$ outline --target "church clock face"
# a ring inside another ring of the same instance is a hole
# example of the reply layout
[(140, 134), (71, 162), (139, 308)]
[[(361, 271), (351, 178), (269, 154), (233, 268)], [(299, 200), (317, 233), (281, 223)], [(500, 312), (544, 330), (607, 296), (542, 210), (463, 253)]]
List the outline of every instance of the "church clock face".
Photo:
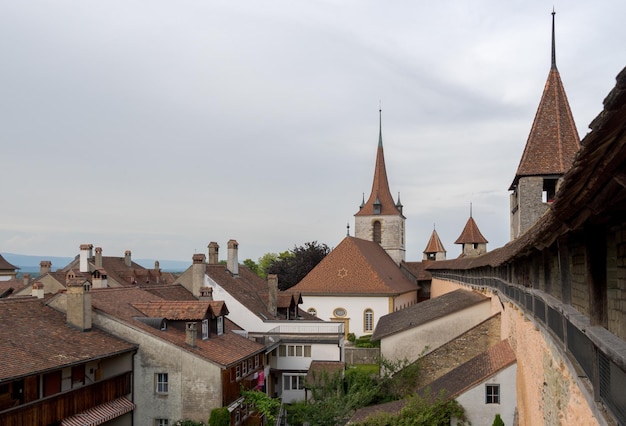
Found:
[(336, 308), (333, 313), (337, 317), (344, 317), (346, 314), (346, 310), (343, 308)]

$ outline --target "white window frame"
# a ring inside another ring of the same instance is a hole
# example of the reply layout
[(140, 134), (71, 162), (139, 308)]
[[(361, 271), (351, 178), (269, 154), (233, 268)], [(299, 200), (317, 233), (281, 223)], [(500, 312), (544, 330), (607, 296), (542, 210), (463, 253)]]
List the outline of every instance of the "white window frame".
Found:
[(290, 391), (305, 390), (305, 375), (297, 374), (283, 374), (283, 391)]
[(500, 388), (500, 384), (485, 384), (485, 404), (500, 404), (501, 399)]
[(155, 393), (164, 395), (169, 393), (169, 378), (168, 373), (155, 373)]
[(207, 340), (209, 337), (209, 320), (207, 319), (203, 319), (202, 322), (202, 340)]
[(157, 426), (169, 426), (169, 419), (161, 418), (155, 418), (154, 421), (154, 425)]
[(374, 311), (370, 308), (368, 308), (364, 310), (364, 331), (367, 332), (373, 332), (374, 326)]
[(218, 336), (223, 334), (224, 332), (224, 320), (223, 316), (218, 316), (217, 319), (217, 334)]

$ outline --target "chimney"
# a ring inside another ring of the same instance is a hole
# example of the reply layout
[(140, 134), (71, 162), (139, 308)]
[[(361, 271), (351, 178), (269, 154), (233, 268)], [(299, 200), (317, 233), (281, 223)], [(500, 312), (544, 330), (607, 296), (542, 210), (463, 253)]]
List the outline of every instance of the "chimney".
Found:
[(40, 276), (45, 274), (51, 272), (51, 268), (52, 264), (51, 261), (44, 260), (40, 262)]
[(234, 276), (238, 276), (238, 265), (239, 267), (238, 258), (238, 243), (235, 239), (230, 239), (227, 244), (228, 249), (227, 256), (227, 270)]
[(157, 260), (155, 260), (154, 267), (156, 279), (156, 283), (159, 284), (160, 282), (161, 273), (159, 261)]
[(24, 286), (28, 286), (30, 283), (30, 275), (29, 273), (25, 273), (22, 278), (23, 280), (23, 284)]
[(204, 301), (213, 301), (213, 288), (205, 286), (199, 288), (200, 293), (199, 300)]
[(195, 322), (187, 322), (186, 325), (186, 338), (185, 343), (190, 346), (192, 347), (196, 347), (197, 331), (197, 323)]
[(268, 309), (275, 317), (277, 314), (277, 309), (278, 287), (278, 276), (275, 274), (268, 274), (267, 279), (269, 291), (268, 298)]
[(92, 303), (91, 287), (91, 283), (87, 280), (76, 278), (70, 280), (66, 290), (67, 306), (67, 324), (82, 331), (87, 331), (92, 328), (91, 307)]
[(89, 260), (92, 256), (92, 252), (93, 244), (81, 244), (80, 249), (79, 272), (89, 272)]
[(131, 256), (131, 252), (130, 250), (126, 250), (125, 253), (124, 262), (127, 267), (131, 267), (132, 263)]
[(215, 265), (219, 263), (219, 246), (217, 242), (210, 242), (208, 246), (208, 264), (213, 265)]
[(42, 299), (44, 296), (44, 287), (43, 283), (39, 282), (34, 282), (32, 286), (32, 291), (31, 296), (39, 298), (37, 299)]
[(206, 270), (206, 264), (205, 262), (206, 258), (204, 254), (194, 254), (192, 258), (192, 294), (196, 297), (200, 297), (200, 289), (204, 286), (204, 282)]
[(102, 268), (102, 248), (100, 247), (96, 247), (95, 250), (95, 269)]
[(108, 286), (108, 280), (106, 272), (104, 269), (100, 268), (101, 269), (96, 269), (92, 274), (92, 287), (95, 288), (107, 288)]

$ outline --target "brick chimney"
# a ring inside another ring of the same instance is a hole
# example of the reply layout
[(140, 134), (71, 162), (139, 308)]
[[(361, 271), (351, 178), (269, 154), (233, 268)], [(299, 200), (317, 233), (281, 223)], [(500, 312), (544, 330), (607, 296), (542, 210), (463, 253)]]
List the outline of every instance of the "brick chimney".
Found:
[(195, 322), (187, 322), (186, 325), (186, 338), (185, 343), (190, 346), (192, 347), (196, 347), (197, 333), (197, 323)]
[(93, 246), (92, 244), (80, 244), (79, 272), (89, 272), (89, 261), (92, 256), (92, 252)]
[(132, 265), (131, 255), (131, 251), (130, 250), (126, 250), (125, 253), (124, 262), (127, 267), (131, 267)]
[(32, 291), (31, 296), (39, 298), (37, 299), (42, 299), (44, 296), (44, 287), (43, 283), (39, 282), (34, 282), (32, 285)]
[(40, 276), (45, 274), (51, 272), (51, 269), (52, 265), (51, 261), (44, 260), (40, 262)]
[(102, 248), (100, 247), (96, 247), (95, 250), (95, 269), (102, 268)]
[(160, 282), (161, 273), (159, 261), (155, 259), (154, 268), (156, 280), (156, 283), (159, 284)]
[(210, 242), (208, 246), (208, 264), (213, 265), (215, 265), (219, 263), (219, 246), (217, 242)]
[(227, 244), (228, 249), (227, 256), (227, 270), (234, 276), (238, 276), (238, 265), (239, 267), (238, 258), (238, 243), (235, 239), (230, 239)]
[(268, 311), (275, 316), (277, 313), (278, 284), (278, 276), (275, 274), (268, 274), (267, 279), (269, 292), (268, 295)]
[(28, 286), (30, 283), (30, 279), (31, 277), (29, 273), (25, 273), (22, 278), (23, 280), (23, 284), (24, 286)]
[(67, 286), (66, 294), (67, 302), (67, 324), (82, 331), (89, 331), (92, 327), (91, 309), (92, 304), (91, 283), (87, 280), (77, 278), (71, 279)]
[(204, 283), (206, 268), (206, 255), (199, 253), (201, 254), (194, 254), (192, 258), (192, 293), (196, 298), (201, 296), (200, 289), (204, 287)]
[(213, 287), (204, 286), (199, 289), (200, 293), (199, 300), (204, 301), (213, 301)]

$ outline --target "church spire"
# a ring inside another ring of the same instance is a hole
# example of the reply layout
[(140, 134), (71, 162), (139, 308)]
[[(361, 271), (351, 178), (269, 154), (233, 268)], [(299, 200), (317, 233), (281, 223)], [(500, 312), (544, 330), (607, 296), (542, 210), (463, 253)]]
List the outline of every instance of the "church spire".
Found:
[(552, 45), (551, 54), (552, 52), (551, 61), (551, 69), (555, 70), (557, 69), (556, 65), (555, 40), (555, 11), (553, 6), (552, 17)]
[(382, 134), (382, 110), (379, 108), (379, 137), (372, 189), (368, 200), (364, 203), (362, 203), (359, 212), (354, 216), (367, 215), (403, 215), (394, 201), (390, 191), (386, 170), (383, 147)]

